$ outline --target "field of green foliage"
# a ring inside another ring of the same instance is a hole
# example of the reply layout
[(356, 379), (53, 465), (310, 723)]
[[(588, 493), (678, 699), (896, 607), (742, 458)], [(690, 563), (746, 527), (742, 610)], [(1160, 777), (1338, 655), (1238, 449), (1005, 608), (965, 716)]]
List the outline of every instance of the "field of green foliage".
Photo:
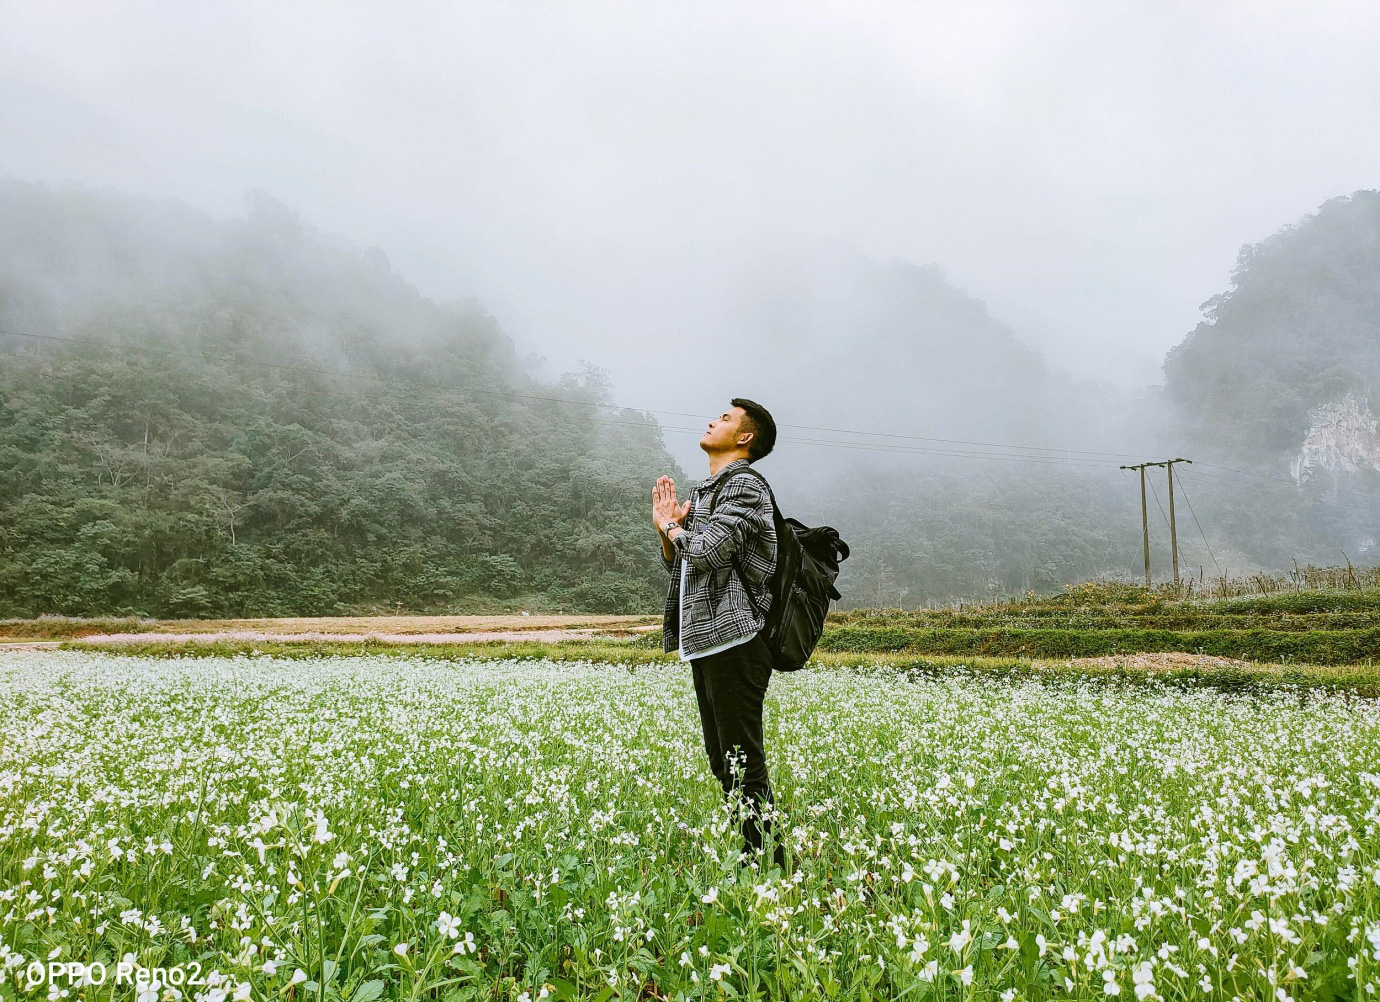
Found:
[(1185, 599), (1168, 590), (1149, 591), (1135, 586), (1090, 584), (1072, 587), (1055, 596), (1035, 596), (991, 605), (905, 612), (868, 610), (835, 614), (823, 645), (828, 651), (899, 652), (969, 656), (1020, 656), (1042, 658), (1093, 657), (1124, 653), (1176, 651), (1256, 661), (1309, 663), (1323, 665), (1362, 664), (1380, 659), (1380, 589), (1346, 590), (1311, 589), (1224, 599)]
[[(1102, 657), (1147, 652), (1178, 652), (1254, 662), (1324, 666), (1365, 666), (1380, 661), (1380, 584), (1367, 572), (1355, 579), (1360, 587), (1338, 586), (1351, 577), (1325, 578), (1330, 587), (1286, 588), (1287, 580), (1260, 579), (1284, 590), (1222, 598), (1185, 597), (1168, 588), (1150, 590), (1126, 584), (1088, 584), (1072, 586), (1057, 595), (1027, 597), (981, 605), (915, 610), (856, 610), (831, 613), (819, 650), (821, 658), (854, 655), (903, 655), (928, 658), (1049, 660)], [(52, 619), (0, 621), (0, 637), (69, 639), (96, 632), (142, 633), (166, 626), (152, 620)], [(652, 651), (660, 649), (660, 635), (644, 633), (638, 645)], [(1319, 575), (1337, 569), (1314, 569)]]
[(146, 657), (51, 650), (0, 654), (0, 998), (136, 998), (114, 982), (121, 959), (150, 973), (139, 999), (259, 1000), (810, 999), (1322, 999), (1368, 997), (1380, 983), (1380, 711), (1374, 701), (1310, 692), (1223, 693), (1142, 682), (992, 679), (959, 671), (931, 678), (880, 666), (821, 669), (773, 679), (767, 708), (768, 744), (790, 862), (786, 870), (738, 865), (735, 831), (703, 759), (691, 681), (680, 664), (410, 657)]

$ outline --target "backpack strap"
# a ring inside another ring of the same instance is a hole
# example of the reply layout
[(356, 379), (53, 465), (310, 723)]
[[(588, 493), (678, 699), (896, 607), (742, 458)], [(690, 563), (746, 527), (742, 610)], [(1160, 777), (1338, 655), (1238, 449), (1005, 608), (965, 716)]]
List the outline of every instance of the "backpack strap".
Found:
[[(722, 487), (735, 476), (745, 473), (755, 477), (767, 490), (772, 505), (773, 521), (779, 530), (782, 519), (770, 484), (761, 473), (749, 466), (720, 481), (715, 487), (711, 497), (708, 515), (712, 515)], [(743, 585), (743, 589), (754, 615), (761, 618), (762, 613), (751, 591), (736, 550), (731, 556), (731, 564)]]
[(711, 496), (708, 514), (712, 514), (717, 502), (721, 490), (728, 481), (741, 474), (747, 474), (756, 478), (768, 492), (772, 505), (773, 521), (779, 524), (782, 520), (771, 485), (760, 472), (750, 466), (725, 478), (716, 484)]

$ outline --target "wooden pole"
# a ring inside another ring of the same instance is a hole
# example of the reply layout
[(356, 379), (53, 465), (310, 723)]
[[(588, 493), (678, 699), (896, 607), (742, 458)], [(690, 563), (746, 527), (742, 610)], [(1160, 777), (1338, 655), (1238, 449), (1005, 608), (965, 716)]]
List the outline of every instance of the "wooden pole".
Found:
[(1168, 501), (1174, 586), (1178, 589), (1180, 584), (1179, 554), (1178, 556), (1176, 525), (1174, 493), (1174, 483), (1173, 466), (1175, 461), (1168, 461), (1167, 465), (1168, 477)]
[(1143, 543), (1144, 568), (1146, 588), (1151, 588), (1150, 552), (1148, 530), (1148, 514), (1146, 494), (1146, 483), (1145, 464), (1138, 467), (1140, 478), (1140, 485), (1142, 512)]

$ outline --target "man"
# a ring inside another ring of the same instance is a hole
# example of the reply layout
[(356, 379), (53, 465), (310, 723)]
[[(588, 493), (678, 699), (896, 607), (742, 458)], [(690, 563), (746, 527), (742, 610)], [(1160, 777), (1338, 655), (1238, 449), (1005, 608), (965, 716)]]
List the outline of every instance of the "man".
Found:
[[(653, 512), (670, 581), (664, 616), (664, 647), (690, 663), (708, 757), (715, 776), (729, 799), (741, 792), (747, 810), (742, 831), (747, 850), (760, 850), (770, 826), (771, 791), (763, 746), (763, 703), (772, 671), (768, 649), (760, 634), (772, 601), (768, 583), (776, 564), (777, 542), (770, 493), (756, 476), (745, 472), (750, 464), (772, 452), (777, 434), (770, 412), (750, 399), (734, 398), (730, 409), (711, 422), (699, 445), (708, 457), (709, 475), (683, 503), (678, 500), (674, 480), (663, 475), (652, 489)], [(778, 844), (774, 860), (784, 868), (784, 854)]]

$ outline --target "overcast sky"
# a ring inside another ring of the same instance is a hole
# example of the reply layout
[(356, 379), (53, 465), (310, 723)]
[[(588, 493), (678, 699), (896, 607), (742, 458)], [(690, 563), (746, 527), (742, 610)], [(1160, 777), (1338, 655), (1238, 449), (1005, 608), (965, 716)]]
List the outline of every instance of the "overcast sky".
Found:
[(0, 174), (178, 197), (221, 216), (240, 213), (246, 189), (267, 188), (321, 228), (385, 249), (395, 268), (431, 297), (480, 296), (524, 349), (547, 355), (553, 373), (588, 358), (612, 370), (621, 400), (651, 406), (670, 363), (687, 345), (722, 350), (734, 334), (714, 327), (733, 285), (782, 261), (843, 256), (934, 262), (1061, 369), (1136, 385), (1158, 380), (1161, 356), (1197, 322), (1199, 303), (1225, 287), (1238, 250), (1339, 195), (1380, 184), (1380, 5), (1373, 0), (1080, 2), (773, 2), (251, 3), (0, 1)]

